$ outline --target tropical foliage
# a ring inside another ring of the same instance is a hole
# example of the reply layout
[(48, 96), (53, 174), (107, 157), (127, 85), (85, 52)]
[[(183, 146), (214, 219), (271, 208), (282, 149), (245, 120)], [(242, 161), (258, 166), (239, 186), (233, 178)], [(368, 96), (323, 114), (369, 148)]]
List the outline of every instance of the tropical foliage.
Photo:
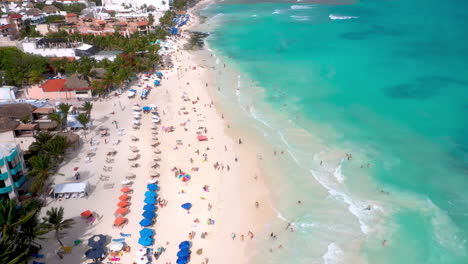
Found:
[(63, 248), (64, 245), (61, 239), (66, 234), (65, 230), (71, 228), (74, 223), (73, 219), (64, 219), (64, 208), (62, 207), (57, 208), (53, 207), (51, 209), (46, 212), (46, 216), (44, 218), (43, 216), (44, 225), (47, 229), (51, 231), (55, 231), (55, 237), (59, 243)]
[(27, 54), (23, 52), (16, 48), (7, 47), (9, 48), (0, 48), (0, 70), (5, 72), (5, 85), (21, 86), (24, 84), (31, 84), (39, 82), (42, 78), (41, 75), (47, 71), (47, 62), (46, 58), (37, 55)]

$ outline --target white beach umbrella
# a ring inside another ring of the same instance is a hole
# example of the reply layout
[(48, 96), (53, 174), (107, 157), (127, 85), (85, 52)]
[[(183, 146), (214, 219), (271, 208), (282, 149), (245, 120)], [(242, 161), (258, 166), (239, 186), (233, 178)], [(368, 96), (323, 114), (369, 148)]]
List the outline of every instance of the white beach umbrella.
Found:
[(138, 106), (134, 106), (131, 108), (135, 111), (138, 111), (142, 109)]
[(124, 185), (130, 185), (132, 182), (133, 181), (127, 180), (123, 180), (121, 183)]
[(148, 180), (147, 183), (153, 184), (151, 183), (157, 183), (158, 181), (158, 180), (153, 178), (153, 179)]
[(141, 116), (139, 115), (135, 115), (132, 117), (136, 120), (141, 118)]
[(136, 256), (141, 257), (147, 254), (148, 252), (147, 248), (141, 248), (136, 251)]
[(138, 125), (140, 124), (140, 121), (138, 120), (133, 120), (133, 124)]
[(113, 243), (109, 245), (109, 249), (112, 251), (118, 251), (122, 250), (122, 249), (124, 245), (123, 243), (117, 242), (113, 242)]
[(156, 105), (152, 104), (150, 104), (149, 107), (154, 108), (156, 108)]

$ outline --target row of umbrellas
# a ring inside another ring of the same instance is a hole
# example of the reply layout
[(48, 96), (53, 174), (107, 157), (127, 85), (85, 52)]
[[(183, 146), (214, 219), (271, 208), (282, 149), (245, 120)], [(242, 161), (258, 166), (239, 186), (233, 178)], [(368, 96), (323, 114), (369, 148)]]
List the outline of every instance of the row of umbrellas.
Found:
[(147, 228), (149, 226), (153, 224), (153, 220), (158, 216), (155, 212), (157, 209), (156, 205), (157, 201), (157, 192), (159, 189), (159, 185), (152, 183), (147, 185), (148, 191), (145, 192), (145, 201), (144, 199), (145, 204), (143, 208), (144, 212), (141, 214), (144, 218), (140, 221), (140, 225), (144, 228), (140, 232), (140, 237), (138, 243), (143, 246), (150, 246), (153, 244), (153, 240), (154, 230)]
[(125, 187), (121, 189), (122, 195), (119, 196), (119, 200), (118, 205), (117, 203), (118, 209), (114, 212), (117, 216), (114, 222), (114, 226), (119, 226), (123, 225), (126, 221), (127, 220), (123, 216), (128, 213), (128, 208), (129, 204), (128, 199), (129, 201), (130, 197), (128, 194), (133, 190), (129, 187)]
[(190, 258), (191, 250), (190, 252), (191, 244), (189, 241), (184, 241), (179, 244), (179, 250), (177, 254), (177, 258), (178, 256), (176, 263), (179, 264), (185, 264), (189, 262)]

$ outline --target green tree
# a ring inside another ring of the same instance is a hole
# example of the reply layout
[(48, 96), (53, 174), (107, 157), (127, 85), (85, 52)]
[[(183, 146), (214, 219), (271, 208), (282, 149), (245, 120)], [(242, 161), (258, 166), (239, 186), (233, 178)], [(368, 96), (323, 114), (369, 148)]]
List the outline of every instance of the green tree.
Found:
[(33, 71), (29, 72), (29, 82), (30, 84), (34, 84), (38, 83), (43, 80), (43, 78), (42, 73), (36, 70), (31, 70)]
[(46, 212), (46, 216), (44, 218), (43, 216), (44, 225), (51, 230), (55, 231), (55, 237), (61, 246), (63, 247), (64, 245), (61, 239), (66, 234), (65, 230), (70, 228), (74, 225), (74, 220), (72, 219), (64, 219), (64, 209), (63, 207), (55, 208), (57, 207), (52, 207), (51, 209)]
[(62, 118), (62, 125), (67, 125), (67, 120), (69, 112), (71, 108), (71, 105), (65, 103), (61, 103), (58, 107), (60, 114), (61, 112)]
[(148, 21), (150, 26), (153, 26), (154, 20), (155, 22), (153, 14), (150, 13), (148, 16)]
[(54, 113), (49, 114), (49, 118), (53, 121), (57, 122), (57, 126), (60, 128), (62, 127), (63, 123), (63, 118), (61, 114), (56, 112)]
[(61, 15), (50, 15), (46, 17), (46, 23), (49, 24), (50, 24), (54, 22), (64, 21), (65, 19), (65, 17)]
[(69, 144), (66, 138), (62, 136), (58, 135), (56, 135), (44, 146), (44, 150), (53, 160), (55, 164), (59, 164), (62, 161), (67, 149), (69, 146)]
[(35, 193), (41, 193), (49, 176), (53, 175), (51, 161), (50, 163), (50, 158), (48, 154), (42, 154), (40, 155), (32, 156), (28, 161), (30, 162), (31, 168), (27, 175), (28, 177), (33, 178), (33, 183), (32, 181), (31, 190)]
[(90, 118), (88, 114), (84, 113), (80, 113), (79, 115), (78, 113), (77, 119), (80, 124), (86, 129), (87, 128), (87, 124), (90, 122)]
[(84, 102), (82, 106), (83, 108), (86, 112), (86, 113), (89, 117), (90, 119), (91, 117), (91, 112), (93, 108), (93, 104), (91, 102), (87, 101), (85, 102)]
[(44, 151), (46, 145), (52, 140), (53, 136), (53, 135), (47, 132), (40, 132), (34, 136), (35, 141), (30, 145), (29, 150), (31, 153), (38, 154)]

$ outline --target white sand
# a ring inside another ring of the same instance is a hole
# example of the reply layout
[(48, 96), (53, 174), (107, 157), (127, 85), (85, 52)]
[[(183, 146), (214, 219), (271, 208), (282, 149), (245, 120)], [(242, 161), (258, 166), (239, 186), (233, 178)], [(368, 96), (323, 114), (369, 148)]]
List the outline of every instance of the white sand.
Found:
[[(84, 257), (84, 253), (88, 248), (85, 241), (94, 234), (104, 234), (113, 239), (120, 238), (120, 232), (133, 234), (125, 239), (132, 251), (123, 255), (118, 263), (132, 263), (135, 258), (135, 249), (140, 248), (138, 241), (144, 196), (153, 155), (150, 114), (142, 114), (141, 129), (135, 131), (131, 128), (133, 116), (132, 105), (137, 102), (142, 106), (152, 104), (158, 106), (162, 120), (159, 131), (161, 166), (156, 170), (161, 173), (159, 197), (168, 201), (167, 207), (159, 208), (157, 220), (153, 227), (156, 231), (154, 249), (162, 246), (167, 248), (156, 263), (175, 263), (179, 243), (187, 239), (190, 231), (196, 232), (193, 242), (191, 263), (203, 263), (207, 257), (210, 263), (247, 263), (245, 248), (251, 243), (247, 235), (249, 230), (255, 233), (272, 214), (268, 200), (268, 193), (257, 165), (257, 156), (252, 147), (245, 144), (238, 144), (238, 138), (231, 138), (226, 132), (228, 121), (222, 119), (220, 111), (211, 105), (213, 99), (209, 96), (206, 86), (211, 84), (210, 73), (198, 65), (198, 58), (186, 51), (178, 51), (174, 60), (175, 68), (167, 73), (160, 87), (152, 89), (147, 100), (125, 98), (125, 94), (94, 104), (92, 129), (88, 132), (87, 139), (92, 138), (100, 142), (91, 163), (85, 163), (85, 156), (91, 147), (89, 143), (82, 145), (80, 149), (70, 153), (66, 162), (59, 171), (67, 176), (54, 176), (55, 183), (75, 182), (73, 168), (79, 166), (82, 180), (88, 180), (92, 187), (90, 195), (87, 199), (63, 199), (59, 201), (50, 201), (43, 211), (52, 206), (64, 206), (66, 218), (74, 218), (77, 222), (62, 241), (67, 245), (72, 245), (75, 239), (82, 239), (84, 243), (73, 248), (71, 255), (67, 253), (62, 261), (53, 253), (59, 246), (52, 238), (42, 242), (46, 259), (40, 260), (49, 264), (60, 263), (80, 263), (91, 262)], [(113, 227), (114, 215), (125, 174), (131, 171), (138, 175), (133, 184), (127, 224), (121, 229)], [(138, 168), (131, 169), (127, 157), (131, 154), (130, 145), (138, 146), (140, 155)], [(102, 217), (90, 226), (78, 215), (84, 210), (92, 210)], [(178, 167), (193, 177), (187, 184), (174, 177), (172, 167)], [(198, 142), (196, 133), (199, 127), (207, 127), (208, 141)], [(115, 148), (117, 152), (114, 163), (106, 164), (106, 153), (109, 148)], [(110, 129), (110, 137), (100, 138), (98, 128), (103, 125)], [(180, 205), (189, 201), (194, 205), (189, 214)], [(162, 132), (161, 126), (175, 126), (175, 131), (171, 133)], [(125, 135), (119, 136), (116, 127), (111, 123), (115, 120), (123, 130)], [(112, 182), (116, 184), (113, 189), (104, 189), (103, 184)], [(217, 161), (224, 169), (216, 171), (212, 165)], [(102, 181), (98, 178), (101, 174), (110, 176), (109, 181)], [(112, 166), (112, 172), (103, 171), (103, 165)], [(139, 141), (130, 141), (131, 134), (137, 136)], [(215, 221), (214, 225), (206, 224), (209, 217)], [(199, 238), (202, 232), (208, 232), (206, 239)], [(111, 140), (121, 140), (120, 144), (113, 146)], [(181, 100), (184, 93), (191, 100), (187, 101)], [(203, 185), (209, 185), (209, 193), (203, 190)], [(198, 255), (194, 252), (203, 248), (203, 254)], [(175, 140), (181, 140), (183, 145), (177, 145)], [(259, 202), (260, 208), (255, 208), (255, 201)], [(235, 241), (231, 237), (232, 232), (236, 233)], [(204, 161), (203, 153), (207, 155), (208, 161)], [(197, 166), (199, 171), (190, 171)], [(240, 241), (243, 233), (245, 241)], [(184, 115), (183, 106), (188, 113)], [(209, 202), (213, 207), (209, 211)], [(198, 218), (200, 223), (193, 222)]]

